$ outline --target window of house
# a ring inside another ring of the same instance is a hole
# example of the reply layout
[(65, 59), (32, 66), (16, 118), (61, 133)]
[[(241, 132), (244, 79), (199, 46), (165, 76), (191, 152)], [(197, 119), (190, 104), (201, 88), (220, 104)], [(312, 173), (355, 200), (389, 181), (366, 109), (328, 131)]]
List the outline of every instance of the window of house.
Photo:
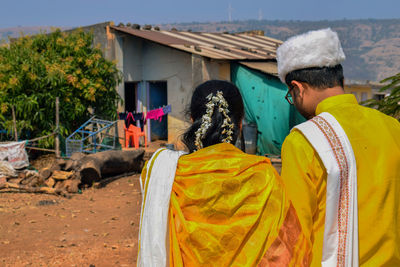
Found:
[(361, 95), (361, 101), (366, 101), (368, 98), (368, 93), (366, 92), (362, 92)]
[(350, 93), (353, 94), (356, 98), (358, 102), (359, 100), (359, 98), (357, 92), (353, 91)]
[(374, 94), (373, 97), (373, 99), (378, 100), (380, 100), (384, 98), (386, 96), (383, 94)]

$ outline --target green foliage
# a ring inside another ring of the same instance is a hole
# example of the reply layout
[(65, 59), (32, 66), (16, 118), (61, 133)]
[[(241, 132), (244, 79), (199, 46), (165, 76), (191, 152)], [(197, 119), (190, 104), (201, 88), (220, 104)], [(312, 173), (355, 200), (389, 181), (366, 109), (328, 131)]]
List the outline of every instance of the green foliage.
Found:
[(376, 108), (382, 112), (395, 118), (400, 120), (400, 73), (385, 79), (380, 83), (390, 82), (379, 91), (384, 91), (389, 90), (392, 92), (387, 96), (380, 100), (370, 100), (366, 102), (367, 106)]
[[(93, 47), (93, 35), (79, 30), (69, 33), (57, 30), (49, 34), (42, 33), (34, 36), (22, 36), (6, 46), (0, 46), (0, 129), (6, 129), (12, 133), (12, 119), (11, 106), (15, 107), (17, 122), (17, 128), (21, 139), (43, 136), (55, 131), (55, 99), (59, 96), (60, 104), (60, 134), (65, 137), (74, 131), (80, 125), (90, 117), (89, 108), (95, 111), (96, 116), (106, 119), (115, 119), (117, 106), (121, 100), (115, 89), (117, 85), (121, 80), (121, 76), (114, 63), (103, 58), (101, 51), (98, 47)], [(42, 140), (41, 146), (46, 147), (53, 146), (54, 138)]]

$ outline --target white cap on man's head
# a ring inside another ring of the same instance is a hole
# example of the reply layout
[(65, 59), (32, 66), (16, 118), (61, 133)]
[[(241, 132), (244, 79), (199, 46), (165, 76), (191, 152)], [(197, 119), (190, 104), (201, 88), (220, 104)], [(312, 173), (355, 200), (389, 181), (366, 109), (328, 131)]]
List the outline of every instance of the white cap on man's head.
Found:
[(310, 31), (306, 33), (292, 37), (283, 43), (277, 50), (278, 74), (281, 81), (285, 84), (285, 78), (288, 73), (295, 70), (313, 67), (332, 67), (341, 63), (345, 59), (345, 55), (341, 46), (337, 33), (328, 28), (315, 31)]

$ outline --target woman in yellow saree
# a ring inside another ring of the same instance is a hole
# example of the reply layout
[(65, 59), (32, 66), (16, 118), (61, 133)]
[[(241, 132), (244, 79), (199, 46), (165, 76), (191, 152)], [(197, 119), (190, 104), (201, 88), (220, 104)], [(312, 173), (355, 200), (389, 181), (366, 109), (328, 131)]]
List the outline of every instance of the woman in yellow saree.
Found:
[(193, 123), (183, 136), (183, 141), (188, 149), (189, 153), (161, 149), (156, 152), (143, 169), (141, 182), (143, 197), (139, 237), (138, 266), (299, 266), (309, 266), (310, 249), (304, 238), (296, 213), (286, 195), (279, 176), (268, 159), (264, 157), (246, 154), (232, 145), (238, 137), (244, 113), (243, 103), (238, 88), (229, 82), (213, 80), (203, 83), (195, 89), (189, 110)]

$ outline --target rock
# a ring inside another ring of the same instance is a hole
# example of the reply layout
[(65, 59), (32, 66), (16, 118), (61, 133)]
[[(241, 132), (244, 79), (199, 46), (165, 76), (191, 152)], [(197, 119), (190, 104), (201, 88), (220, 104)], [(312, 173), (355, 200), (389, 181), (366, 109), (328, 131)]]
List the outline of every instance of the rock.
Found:
[(39, 177), (39, 173), (37, 171), (31, 170), (26, 170), (25, 172), (25, 176), (28, 177), (33, 177), (31, 176), (38, 177)]
[(56, 170), (54, 171), (53, 172), (53, 173), (51, 177), (52, 178), (55, 180), (66, 180), (70, 178), (74, 173), (73, 171), (68, 171), (70, 172), (64, 171)]
[(20, 178), (12, 178), (7, 180), (9, 181), (7, 182), (15, 184), (21, 184), (19, 183), (23, 180)]
[(79, 189), (79, 184), (80, 186), (81, 181), (77, 179), (70, 179), (72, 180), (67, 180), (64, 182), (64, 186), (67, 192), (70, 193), (78, 193)]
[(46, 180), (45, 183), (48, 187), (54, 187), (55, 184), (55, 180), (52, 178), (50, 178)]
[(35, 176), (34, 175), (27, 185), (31, 187), (37, 186), (39, 182), (39, 177)]
[(62, 169), (61, 168), (60, 165), (56, 162), (55, 162), (51, 165), (50, 169), (54, 172), (54, 171), (58, 171)]
[(64, 181), (56, 181), (56, 184), (54, 186), (55, 189), (64, 189)]
[(28, 185), (34, 180), (36, 180), (34, 179), (38, 177), (32, 176), (30, 177), (26, 177), (25, 179), (21, 180), (20, 184), (24, 185)]
[(66, 171), (70, 171), (76, 169), (80, 164), (80, 162), (85, 155), (84, 153), (76, 152), (72, 154), (70, 158), (66, 163), (64, 167), (65, 172)]
[(18, 176), (13, 166), (7, 161), (0, 161), (0, 175), (3, 175), (7, 177), (16, 177)]
[(18, 178), (22, 180), (26, 178), (26, 172), (21, 172), (18, 174)]
[(63, 159), (59, 159), (56, 161), (58, 165), (59, 165), (61, 169), (65, 169), (64, 168), (66, 165), (67, 161)]
[(44, 168), (39, 171), (39, 175), (40, 179), (43, 179), (41, 180), (46, 181), (52, 174), (52, 170), (49, 168)]

